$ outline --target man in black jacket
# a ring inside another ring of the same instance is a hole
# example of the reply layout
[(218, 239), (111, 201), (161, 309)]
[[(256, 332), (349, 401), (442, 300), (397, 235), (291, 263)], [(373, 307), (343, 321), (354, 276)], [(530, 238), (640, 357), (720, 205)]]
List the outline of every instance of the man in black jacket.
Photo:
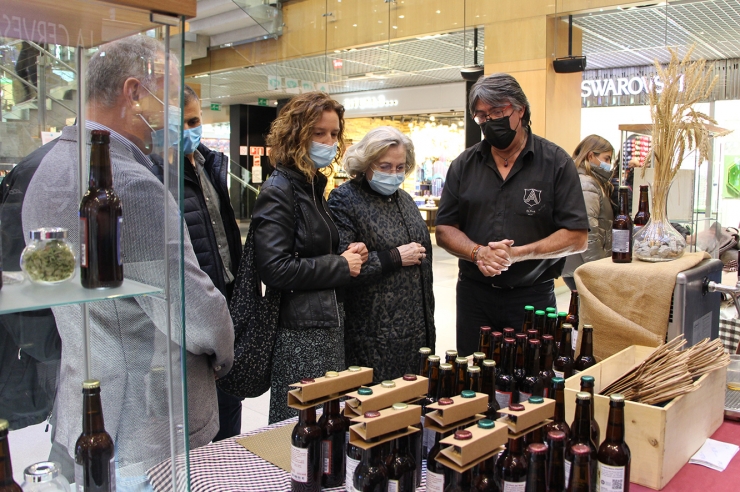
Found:
[[(200, 100), (191, 87), (184, 86), (185, 103), (183, 117), (184, 122), (183, 151), (185, 155), (184, 172), (184, 216), (193, 247), (201, 269), (207, 274), (229, 303), (233, 287), (233, 281), (237, 273), (241, 254), (241, 235), (229, 197), (227, 182), (230, 158), (222, 153), (211, 150), (199, 142), (202, 129)], [(241, 400), (218, 389), (218, 398), (220, 429), (213, 441), (239, 435), (241, 426)]]

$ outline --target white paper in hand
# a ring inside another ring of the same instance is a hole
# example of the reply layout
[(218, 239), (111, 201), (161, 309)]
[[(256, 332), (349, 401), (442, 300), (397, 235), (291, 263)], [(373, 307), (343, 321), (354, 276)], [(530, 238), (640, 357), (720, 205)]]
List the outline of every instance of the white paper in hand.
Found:
[(689, 461), (689, 463), (702, 465), (721, 472), (725, 470), (729, 463), (740, 448), (736, 445), (710, 439), (707, 439), (705, 443)]

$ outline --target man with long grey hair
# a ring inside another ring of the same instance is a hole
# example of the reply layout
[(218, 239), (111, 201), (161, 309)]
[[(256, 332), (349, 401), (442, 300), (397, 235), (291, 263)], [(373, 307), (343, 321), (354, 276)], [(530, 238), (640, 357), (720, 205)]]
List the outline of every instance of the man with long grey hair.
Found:
[(560, 276), (567, 255), (586, 249), (588, 223), (578, 175), (570, 155), (560, 147), (532, 133), (530, 124), (531, 110), (527, 98), (516, 79), (509, 74), (498, 73), (479, 79), (470, 90), (469, 110), (483, 131), (484, 140), (463, 152), (451, 165), (441, 199), (437, 219), (436, 239), (438, 244), (459, 258), (460, 273), (457, 286), (457, 346), (459, 353), (466, 355), (476, 351), (479, 328), (488, 325), (499, 332), (505, 327), (522, 327), (525, 305), (534, 305), (536, 310), (555, 305), (554, 279)]
[[(176, 201), (152, 172), (152, 157), (170, 163), (175, 153), (163, 147), (163, 132), (180, 118), (177, 106), (169, 108), (169, 126), (165, 115), (165, 104), (177, 105), (179, 94), (177, 63), (165, 53), (161, 43), (149, 37), (137, 35), (101, 46), (87, 66), (86, 142), (90, 142), (90, 129), (109, 134), (113, 186), (122, 203), (121, 256), (126, 279), (153, 286), (153, 295), (105, 300), (89, 303), (89, 376), (100, 381), (105, 428), (115, 443), (115, 490), (151, 490), (145, 471), (170, 456), (172, 442), (183, 452), (183, 437), (169, 435), (187, 427), (191, 447), (206, 445), (219, 430), (215, 380), (229, 371), (233, 358), (233, 327), (224, 297), (214, 286), (208, 275), (200, 269), (186, 228), (181, 251), (178, 238), (183, 223)], [(78, 126), (67, 126), (59, 139), (31, 154), (26, 160), (38, 166), (23, 198), (22, 225), (26, 238), (30, 230), (51, 225), (67, 228), (69, 241), (77, 248), (80, 242), (79, 197)], [(74, 457), (76, 440), (81, 433), (82, 411), (81, 384), (86, 377), (82, 309), (77, 305), (52, 307), (63, 346), (60, 381), (54, 413), (56, 417), (53, 451), (66, 465)], [(180, 341), (184, 339), (187, 370), (188, 426), (184, 426), (183, 391), (177, 382), (180, 375)], [(165, 67), (170, 64), (169, 101), (165, 94)], [(173, 279), (164, 298), (167, 267)], [(170, 134), (170, 144), (178, 145), (180, 132)], [(187, 319), (187, 332), (183, 335), (182, 303)], [(174, 239), (165, 245), (163, 232), (166, 228)], [(166, 366), (175, 372), (170, 386)], [(69, 479), (74, 477), (69, 468), (62, 469)]]

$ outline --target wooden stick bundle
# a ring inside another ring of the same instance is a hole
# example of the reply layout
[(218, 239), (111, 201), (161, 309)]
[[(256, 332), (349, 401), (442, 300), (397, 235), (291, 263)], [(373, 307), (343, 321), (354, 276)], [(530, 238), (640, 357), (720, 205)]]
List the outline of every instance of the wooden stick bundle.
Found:
[(721, 341), (705, 339), (685, 350), (681, 350), (687, 342), (680, 336), (660, 346), (643, 362), (602, 390), (601, 394), (607, 396), (616, 393), (622, 393), (627, 400), (648, 404), (656, 404), (667, 401), (697, 389), (693, 382), (702, 375), (729, 364), (730, 360), (729, 355), (725, 354)]

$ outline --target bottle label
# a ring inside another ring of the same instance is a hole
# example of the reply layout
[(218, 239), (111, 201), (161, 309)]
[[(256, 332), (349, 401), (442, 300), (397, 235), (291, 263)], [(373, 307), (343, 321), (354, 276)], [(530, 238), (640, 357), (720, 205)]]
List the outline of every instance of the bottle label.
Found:
[(569, 479), (571, 470), (572, 462), (566, 459), (565, 461), (564, 459), (564, 473), (566, 487), (569, 483)]
[(332, 442), (329, 440), (323, 440), (322, 443), (322, 468), (323, 474), (329, 475), (332, 474), (331, 464), (332, 462)]
[(308, 483), (308, 449), (299, 448), (295, 446), (291, 445), (291, 479), (300, 483)]
[(353, 479), (355, 470), (359, 464), (361, 460), (357, 460), (347, 456), (346, 459), (346, 468), (345, 483), (345, 487), (348, 492), (355, 492), (354, 484)]
[(116, 240), (117, 256), (118, 266), (122, 265), (122, 228), (123, 216), (118, 217), (117, 225)]
[(524, 402), (528, 400), (532, 395), (532, 394), (520, 391), (519, 394), (519, 402)]
[(444, 480), (444, 475), (427, 471), (426, 478), (426, 488), (427, 492), (444, 492), (445, 485)]
[(509, 407), (512, 402), (512, 392), (504, 392), (496, 390), (495, 395), (496, 400), (499, 405), (499, 408), (503, 409)]
[(621, 492), (625, 490), (625, 467), (619, 467), (611, 466), (598, 462), (598, 474), (597, 483), (601, 492)]
[(578, 338), (578, 333), (580, 333), (576, 330), (572, 330), (572, 336), (571, 340), (572, 346), (572, 350), (575, 352), (577, 346)]
[(110, 487), (110, 492), (116, 492), (116, 474), (115, 470), (116, 466), (115, 460), (115, 456), (113, 457), (112, 457), (109, 463), (109, 469), (110, 477), (109, 481)]
[(556, 371), (558, 370), (553, 369), (553, 371), (556, 377), (560, 378), (564, 378), (564, 372)]
[(399, 481), (395, 480), (389, 480), (388, 483), (386, 491), (389, 492), (399, 492)]
[(88, 225), (87, 218), (80, 217), (80, 267), (88, 267)]
[(522, 482), (512, 482), (504, 481), (503, 492), (526, 492), (526, 481)]
[(612, 229), (612, 252), (621, 253), (628, 253), (630, 250), (631, 234), (632, 230), (622, 230)]

